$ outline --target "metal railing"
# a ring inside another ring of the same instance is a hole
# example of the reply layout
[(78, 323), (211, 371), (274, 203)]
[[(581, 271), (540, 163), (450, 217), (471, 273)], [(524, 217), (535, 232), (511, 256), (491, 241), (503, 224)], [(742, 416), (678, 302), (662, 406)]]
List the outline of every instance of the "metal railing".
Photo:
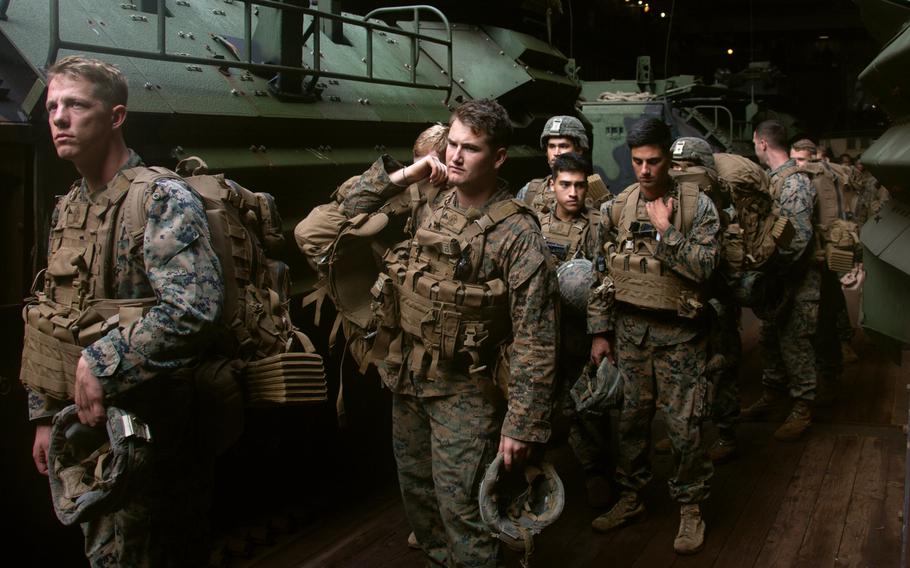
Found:
[[(167, 50), (167, 21), (165, 0), (157, 0), (157, 51), (147, 51), (68, 41), (60, 37), (60, 0), (50, 0), (49, 24), (50, 40), (46, 65), (50, 66), (55, 61), (61, 49), (172, 62), (220, 67), (232, 67), (244, 70), (293, 73), (303, 76), (322, 77), (378, 84), (445, 91), (447, 104), (453, 88), (452, 69), (452, 31), (448, 20), (442, 12), (431, 6), (419, 5), (376, 9), (362, 18), (354, 18), (320, 11), (271, 0), (242, 0), (244, 13), (243, 32), (244, 43), (241, 56), (237, 61), (172, 53)], [(313, 36), (313, 55), (311, 68), (265, 63), (257, 63), (252, 61), (252, 5), (295, 11), (310, 16), (313, 20), (304, 37)], [(321, 62), (322, 54), (319, 29), (322, 19), (331, 20), (366, 30), (367, 37), (365, 62), (367, 67), (366, 75), (356, 75), (323, 70)], [(411, 80), (407, 81), (377, 77), (373, 74), (373, 32), (382, 32), (406, 37), (410, 40), (411, 50), (409, 67)], [(444, 46), (447, 51), (447, 68), (442, 69), (447, 79), (445, 84), (418, 82), (417, 77), (417, 66), (420, 41)], [(391, 12), (412, 13), (416, 21), (416, 32), (367, 21), (374, 14)], [(428, 12), (439, 18), (444, 25), (447, 35), (445, 39), (420, 34), (420, 12)]]

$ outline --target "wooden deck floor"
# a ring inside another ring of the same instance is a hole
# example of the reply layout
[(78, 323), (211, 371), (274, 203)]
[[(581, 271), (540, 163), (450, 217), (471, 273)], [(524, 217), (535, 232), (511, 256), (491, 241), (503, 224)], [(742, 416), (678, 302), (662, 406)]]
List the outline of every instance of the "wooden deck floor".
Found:
[[(547, 456), (557, 467), (567, 487), (567, 505), (562, 517), (537, 538), (533, 567), (666, 567), (673, 566), (712, 567), (865, 566), (900, 567), (900, 514), (903, 498), (906, 439), (901, 429), (907, 418), (907, 370), (886, 362), (860, 331), (853, 342), (861, 361), (846, 368), (840, 397), (832, 408), (817, 411), (816, 424), (802, 442), (781, 444), (772, 438), (775, 422), (744, 424), (739, 428), (742, 458), (716, 468), (711, 499), (702, 507), (707, 527), (706, 548), (694, 557), (678, 557), (671, 548), (678, 521), (678, 508), (667, 496), (666, 480), (672, 465), (670, 456), (654, 456), (655, 479), (643, 495), (649, 512), (645, 520), (605, 536), (591, 532), (590, 521), (599, 513), (585, 504), (583, 477), (571, 453), (565, 446), (552, 449)], [(230, 567), (423, 567), (422, 554), (405, 546), (409, 530), (394, 486), (353, 508), (336, 512), (276, 541), (273, 545), (256, 549), (252, 558), (230, 560)], [(757, 348), (757, 327), (753, 318), (747, 316), (744, 323), (743, 399), (748, 402), (758, 397), (761, 365)], [(509, 557), (509, 566), (518, 566), (517, 557)], [(713, 426), (707, 426), (708, 436), (713, 439)]]

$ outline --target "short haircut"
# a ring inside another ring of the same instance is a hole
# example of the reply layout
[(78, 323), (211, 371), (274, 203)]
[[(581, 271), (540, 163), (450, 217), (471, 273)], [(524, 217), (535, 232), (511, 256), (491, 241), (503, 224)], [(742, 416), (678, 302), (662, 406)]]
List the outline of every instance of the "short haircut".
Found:
[(479, 99), (469, 101), (456, 108), (451, 117), (449, 124), (451, 126), (456, 119), (476, 133), (486, 134), (493, 149), (508, 148), (512, 133), (512, 124), (507, 112), (499, 103), (490, 99)]
[(817, 153), (817, 146), (813, 141), (809, 139), (804, 138), (799, 140), (798, 140), (791, 145), (791, 149), (797, 151), (808, 151), (814, 155)]
[(838, 158), (838, 160), (842, 165), (844, 162), (846, 158), (851, 164), (855, 162), (856, 160), (855, 158), (848, 153), (843, 153)]
[(672, 135), (669, 127), (662, 120), (652, 117), (648, 117), (640, 120), (633, 124), (627, 135), (627, 144), (630, 149), (651, 145), (660, 147), (664, 152), (668, 156), (672, 140)]
[(422, 157), (435, 150), (439, 155), (444, 156), (447, 148), (447, 136), (449, 128), (445, 125), (437, 123), (431, 126), (420, 133), (416, 139), (413, 146), (412, 152), (414, 157)]
[(758, 124), (755, 129), (755, 134), (760, 138), (764, 138), (770, 147), (780, 150), (786, 151), (788, 147), (788, 142), (787, 129), (780, 121), (773, 119), (769, 119)]
[(57, 76), (64, 76), (82, 79), (92, 84), (94, 88), (94, 95), (109, 108), (118, 105), (126, 105), (128, 100), (128, 84), (122, 72), (115, 66), (101, 60), (75, 55), (65, 57), (56, 62), (47, 69), (47, 75), (48, 83)]
[(589, 162), (580, 154), (572, 152), (568, 152), (559, 155), (554, 158), (551, 172), (554, 180), (560, 172), (578, 172), (584, 174), (586, 177), (591, 174), (591, 167)]

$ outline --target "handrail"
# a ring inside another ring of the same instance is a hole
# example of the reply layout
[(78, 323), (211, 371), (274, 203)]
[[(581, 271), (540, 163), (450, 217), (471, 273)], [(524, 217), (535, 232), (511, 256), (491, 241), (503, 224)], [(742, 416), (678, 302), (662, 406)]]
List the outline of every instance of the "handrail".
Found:
[[(452, 33), (448, 20), (438, 9), (428, 6), (412, 6), (400, 8), (379, 8), (361, 19), (324, 12), (273, 0), (238, 0), (244, 4), (244, 46), (241, 60), (231, 61), (207, 57), (187, 56), (167, 51), (167, 24), (165, 0), (158, 0), (157, 21), (157, 51), (147, 51), (82, 43), (65, 40), (60, 37), (60, 0), (49, 0), (49, 46), (46, 67), (55, 62), (61, 49), (198, 65), (235, 68), (253, 71), (293, 72), (303, 76), (316, 76), (386, 85), (447, 91), (446, 104), (451, 94), (453, 86), (452, 73)], [(314, 29), (318, 30), (322, 18), (366, 29), (367, 33), (367, 72), (365, 76), (321, 70), (321, 51), (318, 31), (314, 35), (314, 44), (312, 68), (252, 62), (252, 8), (253, 4), (283, 10), (295, 10), (313, 18)], [(372, 70), (372, 36), (374, 32), (382, 32), (408, 37), (411, 43), (410, 81), (374, 77)], [(448, 52), (448, 68), (444, 70), (448, 80), (444, 85), (417, 82), (416, 66), (418, 47), (420, 40), (445, 46)], [(413, 10), (418, 22), (417, 32), (367, 21), (370, 15), (380, 11)], [(432, 36), (420, 34), (418, 9), (435, 13), (444, 23), (448, 32), (448, 39), (438, 39)]]

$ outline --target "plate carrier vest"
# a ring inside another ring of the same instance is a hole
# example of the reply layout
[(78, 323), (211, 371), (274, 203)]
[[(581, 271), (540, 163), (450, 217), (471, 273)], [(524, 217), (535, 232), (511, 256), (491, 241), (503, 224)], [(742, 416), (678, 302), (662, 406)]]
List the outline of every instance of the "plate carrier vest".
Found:
[[(668, 269), (654, 256), (658, 243), (655, 235), (636, 234), (632, 230), (632, 223), (636, 221), (650, 223), (643, 201), (639, 199), (641, 191), (638, 184), (634, 184), (616, 197), (610, 210), (611, 219), (618, 232), (616, 243), (609, 243), (604, 246), (610, 275), (614, 283), (616, 300), (641, 308), (672, 312), (684, 317), (694, 318), (702, 306), (702, 287), (680, 276)], [(697, 206), (699, 187), (693, 183), (684, 182), (676, 184), (679, 189), (678, 207), (671, 217), (671, 223), (685, 235), (691, 229)]]
[(389, 341), (397, 328), (413, 338), (410, 365), (411, 370), (417, 372), (421, 370), (425, 353), (432, 357), (428, 375), (430, 379), (442, 378), (437, 370), (439, 362), (453, 362), (460, 353), (470, 357), (469, 372), (473, 375), (487, 369), (485, 362), (495, 360), (511, 337), (511, 321), (506, 283), (498, 278), (482, 283), (476, 281), (487, 233), (513, 215), (524, 212), (536, 217), (526, 205), (514, 199), (497, 202), (491, 205), (486, 213), (475, 217), (453, 205), (455, 192), (441, 196), (442, 201), (416, 231), (408, 246), (408, 257), (406, 263), (399, 262), (393, 250), (386, 255), (388, 272), (380, 274), (372, 291), (380, 328), (371, 354), (373, 361), (401, 359), (400, 344), (394, 342), (390, 348)]
[(585, 256), (585, 245), (590, 237), (592, 228), (599, 226), (601, 220), (600, 211), (589, 209), (570, 222), (563, 221), (557, 218), (553, 212), (538, 214), (542, 233), (550, 251), (559, 264), (571, 259)]

